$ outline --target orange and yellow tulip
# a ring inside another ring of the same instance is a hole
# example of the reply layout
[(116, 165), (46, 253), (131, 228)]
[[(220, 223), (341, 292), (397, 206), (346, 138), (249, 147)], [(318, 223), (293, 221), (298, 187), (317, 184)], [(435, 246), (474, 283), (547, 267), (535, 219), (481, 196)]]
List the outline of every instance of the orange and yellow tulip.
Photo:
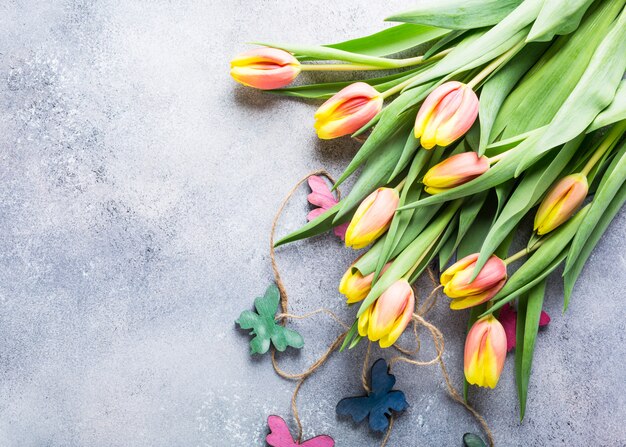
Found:
[[(346, 271), (341, 280), (339, 287), (339, 292), (347, 298), (347, 303), (350, 304), (358, 302), (364, 299), (370, 292), (375, 273), (372, 273), (365, 276), (359, 271), (351, 266), (347, 271)], [(382, 269), (381, 274), (385, 272), (392, 263), (387, 263)]]
[(413, 290), (407, 280), (401, 279), (391, 285), (358, 319), (358, 330), (360, 335), (364, 337), (366, 336), (372, 341), (378, 341), (381, 348), (385, 348), (391, 346), (395, 343), (411, 320), (414, 311), (415, 301)]
[(546, 196), (541, 203), (535, 216), (534, 224), (534, 228), (538, 235), (543, 235), (555, 229), (569, 219), (583, 203), (588, 193), (588, 184), (587, 177), (583, 174), (578, 173), (566, 176), (559, 181)]
[(314, 126), (320, 139), (331, 139), (354, 133), (366, 124), (381, 111), (383, 104), (383, 98), (375, 88), (363, 82), (358, 82), (347, 86), (321, 105), (315, 114), (315, 122)]
[(507, 351), (507, 339), (505, 331), (501, 323), (492, 315), (488, 315), (475, 322), (467, 335), (464, 352), (464, 372), (466, 380), (471, 384), (483, 387), (495, 388), (497, 384), (504, 365)]
[(283, 50), (272, 48), (257, 48), (241, 54), (231, 60), (231, 67), (230, 74), (236, 81), (244, 85), (264, 90), (269, 90), (283, 87), (291, 83), (298, 75), (301, 69), (299, 61), (291, 54)]
[(347, 247), (358, 249), (365, 247), (374, 241), (384, 233), (389, 227), (399, 203), (399, 195), (396, 189), (381, 187), (369, 195), (358, 207), (348, 227), (345, 237), (345, 243)]
[(479, 254), (475, 253), (468, 256), (458, 261), (442, 273), (440, 281), (444, 288), (444, 293), (451, 299), (450, 308), (454, 310), (459, 310), (475, 306), (483, 303), (495, 296), (500, 289), (504, 286), (507, 278), (507, 271), (506, 264), (499, 258), (495, 255), (491, 256), (478, 275), (474, 280), (470, 282)]
[(484, 156), (479, 156), (474, 152), (466, 152), (454, 155), (432, 167), (425, 175), (423, 179), (425, 186), (425, 191), (431, 194), (439, 193), (463, 184), (485, 173), (490, 167), (489, 159)]
[(477, 117), (479, 102), (477, 96), (470, 86), (456, 81), (451, 81), (445, 83), (433, 90), (423, 103), (417, 115), (414, 130), (415, 137), (420, 139), (420, 144), (426, 149), (430, 149), (437, 145), (446, 146), (465, 134), (472, 126)]

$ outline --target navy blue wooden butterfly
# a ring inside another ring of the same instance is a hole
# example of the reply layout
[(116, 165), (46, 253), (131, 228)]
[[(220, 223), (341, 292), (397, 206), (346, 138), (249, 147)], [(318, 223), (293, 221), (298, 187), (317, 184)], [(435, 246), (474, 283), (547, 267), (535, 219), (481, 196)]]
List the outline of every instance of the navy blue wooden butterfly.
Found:
[(370, 381), (371, 392), (366, 396), (344, 398), (337, 404), (336, 409), (337, 414), (343, 416), (348, 415), (352, 417), (355, 422), (359, 423), (369, 416), (369, 425), (371, 429), (375, 431), (384, 432), (389, 427), (389, 418), (391, 411), (400, 412), (404, 410), (409, 406), (402, 391), (392, 389), (396, 381), (395, 376), (389, 373), (386, 361), (383, 359), (378, 359), (371, 368)]

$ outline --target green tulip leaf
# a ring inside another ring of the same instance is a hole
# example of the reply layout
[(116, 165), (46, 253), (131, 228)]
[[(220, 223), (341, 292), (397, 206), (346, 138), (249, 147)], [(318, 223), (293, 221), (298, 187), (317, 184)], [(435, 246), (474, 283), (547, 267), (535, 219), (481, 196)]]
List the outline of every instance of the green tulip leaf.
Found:
[(243, 329), (251, 329), (250, 335), (256, 335), (250, 342), (251, 354), (264, 354), (270, 349), (270, 342), (279, 351), (283, 351), (289, 346), (299, 349), (304, 346), (304, 341), (302, 337), (298, 332), (284, 327), (278, 324), (275, 319), (275, 315), (278, 309), (280, 298), (278, 287), (274, 283), (268, 287), (263, 297), (259, 297), (255, 299), (255, 304), (256, 312), (247, 310), (243, 311), (236, 322)]
[(589, 132), (596, 130), (622, 120), (626, 120), (626, 80), (622, 80), (618, 88), (611, 104), (607, 107), (596, 117), (587, 130)]
[[(626, 69), (626, 57), (614, 57), (626, 54), (626, 10), (622, 10), (619, 16), (594, 53), (588, 66), (577, 85), (561, 107), (535, 146), (526, 146), (526, 154), (516, 171), (516, 175), (523, 171), (547, 151), (573, 138), (586, 129), (600, 112), (610, 104), (620, 83)], [(624, 1), (608, 2), (617, 3), (623, 5)], [(525, 142), (519, 146), (525, 146)]]
[[(330, 230), (337, 225), (333, 222), (336, 215), (343, 205), (342, 200), (340, 202), (313, 220), (309, 222), (299, 229), (282, 238), (273, 245), (276, 247), (299, 240), (315, 236)], [(340, 223), (348, 222), (349, 216), (346, 216), (344, 221)]]
[(492, 142), (494, 138), (491, 137), (491, 133), (497, 114), (508, 95), (524, 74), (534, 65), (545, 50), (545, 44), (533, 44), (527, 46), (499, 71), (484, 83), (481, 90), (479, 106), (480, 130), (480, 140), (478, 152), (480, 156), (484, 154), (488, 144)]
[(520, 409), (520, 422), (524, 418), (526, 406), (528, 386), (530, 377), (536, 338), (538, 331), (545, 293), (546, 282), (545, 279), (534, 287), (525, 295), (519, 297), (516, 330), (517, 330), (516, 339), (515, 365), (516, 379)]
[(405, 89), (408, 89), (447, 75), (461, 69), (466, 70), (479, 66), (499, 56), (523, 41), (530, 27), (529, 26), (536, 17), (544, 0), (526, 0), (495, 26), (466, 45), (460, 45), (456, 47), (440, 61), (429, 69), (418, 75), (414, 81)]
[(371, 35), (333, 44), (323, 45), (325, 47), (371, 56), (385, 56), (402, 52), (438, 38), (441, 38), (450, 32), (449, 30), (426, 25), (412, 24), (407, 23), (385, 29)]
[[(619, 11), (612, 2), (604, 2), (588, 17), (583, 22), (575, 34), (558, 38), (539, 60), (526, 74), (504, 102), (493, 125), (492, 136), (501, 135), (505, 139), (542, 127), (550, 123), (577, 86), (614, 18)], [(544, 98), (551, 98), (547, 102)], [(579, 130), (575, 135), (583, 131)]]
[(467, 31), (465, 30), (456, 30), (450, 32), (437, 41), (424, 53), (423, 58), (425, 60), (427, 60), (436, 54), (443, 50), (450, 48), (456, 44), (463, 36)]
[(595, 0), (552, 0), (545, 2), (538, 16), (533, 25), (528, 37), (528, 42), (537, 41), (543, 42), (552, 40), (555, 35), (561, 35), (571, 33), (577, 29), (585, 13)]
[(395, 14), (385, 20), (389, 21), (430, 25), (450, 29), (461, 30), (477, 28), (497, 24), (516, 8), (522, 0), (467, 0), (463, 1), (455, 0), (421, 0), (417, 9)]

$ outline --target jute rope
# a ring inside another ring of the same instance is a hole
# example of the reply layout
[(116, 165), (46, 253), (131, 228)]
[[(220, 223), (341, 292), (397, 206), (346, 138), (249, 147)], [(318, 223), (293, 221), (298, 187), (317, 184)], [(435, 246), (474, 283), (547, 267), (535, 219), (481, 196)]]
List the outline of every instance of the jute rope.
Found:
[[(412, 350), (406, 349), (395, 343), (393, 347), (403, 354), (395, 356), (388, 361), (390, 371), (394, 364), (402, 362), (418, 366), (425, 366), (438, 363), (440, 367), (447, 389), (453, 400), (464, 406), (479, 422), (488, 438), (489, 445), (493, 447), (493, 436), (484, 418), (463, 399), (452, 383), (442, 358), (444, 350), (444, 336), (438, 328), (424, 319), (425, 315), (435, 306), (440, 288), (432, 270), (428, 267), (428, 275), (435, 286), (420, 308), (418, 295), (416, 292), (416, 310), (412, 317), (413, 331), (417, 346)], [(348, 332), (350, 326), (328, 309), (321, 308), (304, 315), (295, 315), (288, 312), (288, 295), (279, 271), (275, 255), (274, 241), (277, 224), (285, 207), (297, 189), (312, 175), (323, 175), (332, 183), (336, 182), (326, 170), (317, 170), (308, 174), (297, 182), (284, 199), (279, 207), (272, 223), (270, 237), (270, 258), (276, 284), (280, 292), (282, 313), (277, 315), (284, 326), (287, 319), (305, 319), (321, 313), (325, 313), (342, 326), (344, 330), (327, 349), (311, 366), (301, 373), (290, 373), (283, 370), (278, 366), (275, 349), (271, 349), (271, 359), (275, 372), (283, 378), (297, 381), (294, 390), (291, 401), (292, 412), (298, 428), (298, 443), (302, 437), (302, 426), (297, 407), (297, 397), (302, 386), (309, 377), (328, 360), (332, 353), (339, 348)], [(420, 351), (421, 343), (417, 330), (420, 325), (426, 328), (431, 334), (437, 355), (432, 359), (423, 361), (410, 358)], [(367, 377), (367, 373), (371, 351), (371, 342), (368, 340), (361, 376), (362, 386), (366, 392), (370, 393)], [(394, 421), (391, 416), (388, 429), (381, 443), (381, 447), (385, 447), (389, 439)], [(340, 193), (337, 189), (337, 195), (340, 200)]]

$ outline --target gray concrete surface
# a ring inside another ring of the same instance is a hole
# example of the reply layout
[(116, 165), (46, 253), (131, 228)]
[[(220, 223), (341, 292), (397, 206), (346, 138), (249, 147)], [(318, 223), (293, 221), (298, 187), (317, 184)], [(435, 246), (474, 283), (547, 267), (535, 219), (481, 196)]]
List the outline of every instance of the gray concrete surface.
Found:
[[(268, 234), (274, 211), (292, 184), (309, 170), (324, 166), (337, 175), (358, 148), (351, 141), (318, 142), (312, 130), (313, 104), (277, 98), (239, 87), (228, 76), (228, 60), (254, 39), (305, 42), (328, 42), (376, 31), (388, 13), (407, 8), (408, 2), (287, 1), (78, 1), (3, 0), (0, 4), (0, 445), (8, 447), (61, 446), (180, 446), (263, 446), (268, 414), (283, 415), (295, 429), (289, 405), (293, 384), (275, 376), (268, 357), (250, 358), (247, 337), (232, 323), (272, 281), (268, 255)], [(495, 391), (474, 391), (471, 399), (493, 427), (498, 446), (626, 446), (624, 287), (626, 283), (625, 241), (626, 213), (620, 213), (585, 268), (568, 313), (560, 314), (562, 289), (557, 279), (550, 282), (546, 308), (554, 320), (539, 336), (526, 421), (518, 423), (512, 357), (508, 359), (501, 383)], [(465, 432), (479, 429), (467, 412), (447, 397), (437, 368), (396, 367), (397, 387), (405, 391), (411, 407), (396, 423), (389, 446), (456, 446)], [(341, 275), (354, 256), (329, 235), (280, 249), (279, 256), (295, 313), (304, 313), (324, 305), (348, 320), (351, 314), (335, 289)], [(339, 446), (376, 446), (381, 441), (364, 427), (336, 418), (333, 408), (340, 397), (358, 393), (363, 348), (336, 355), (303, 387), (299, 402), (306, 437), (327, 432)], [(306, 338), (305, 349), (280, 356), (284, 369), (301, 370), (321, 353), (341, 329), (324, 316), (294, 324)], [(445, 358), (455, 382), (460, 385), (464, 314), (450, 312), (442, 303), (431, 317), (447, 337)], [(307, 208), (304, 188), (289, 207), (278, 231), (281, 235), (302, 225)], [(425, 341), (424, 359), (433, 353)]]

